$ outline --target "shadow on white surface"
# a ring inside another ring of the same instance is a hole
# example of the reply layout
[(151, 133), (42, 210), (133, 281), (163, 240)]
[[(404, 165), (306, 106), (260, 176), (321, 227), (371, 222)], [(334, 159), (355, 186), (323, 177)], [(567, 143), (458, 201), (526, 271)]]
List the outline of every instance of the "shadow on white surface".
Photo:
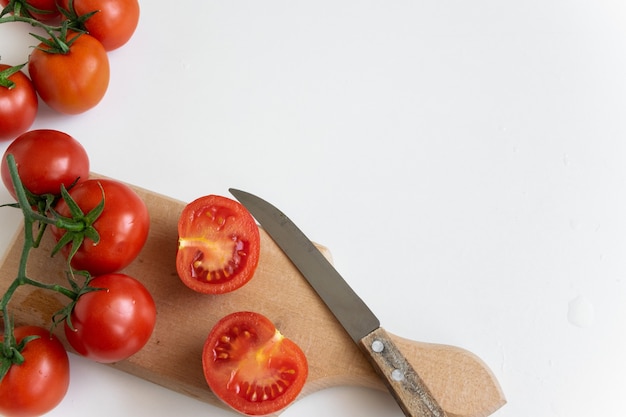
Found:
[[(108, 366), (96, 363), (70, 353), (71, 371), (69, 393), (60, 405), (46, 416), (51, 417), (65, 417), (75, 408), (92, 410), (91, 417), (143, 415), (154, 417), (170, 417), (176, 415), (191, 417), (209, 415), (213, 417), (232, 417), (239, 414), (199, 401), (191, 400), (183, 395), (161, 387)], [(371, 417), (402, 417), (402, 413), (390, 394), (368, 389), (348, 387), (334, 387), (308, 395), (298, 400), (282, 413), (284, 417), (354, 416)]]

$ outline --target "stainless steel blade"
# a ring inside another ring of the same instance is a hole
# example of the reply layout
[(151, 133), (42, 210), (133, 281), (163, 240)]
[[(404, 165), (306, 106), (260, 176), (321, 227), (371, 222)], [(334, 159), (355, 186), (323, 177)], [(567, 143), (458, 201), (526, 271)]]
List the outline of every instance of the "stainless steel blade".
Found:
[(281, 211), (266, 201), (252, 194), (240, 190), (230, 189), (231, 194), (245, 206), (283, 251), (318, 294), (347, 332), (356, 343), (376, 329), (380, 327), (379, 320), (355, 292), (350, 287), (333, 266), (297, 226)]

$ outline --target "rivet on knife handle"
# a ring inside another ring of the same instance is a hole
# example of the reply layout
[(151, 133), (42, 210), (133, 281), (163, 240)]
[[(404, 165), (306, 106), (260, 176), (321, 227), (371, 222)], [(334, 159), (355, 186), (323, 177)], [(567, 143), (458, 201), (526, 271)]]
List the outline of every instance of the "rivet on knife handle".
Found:
[(420, 377), (388, 336), (387, 332), (382, 328), (378, 328), (363, 338), (360, 342), (360, 346), (365, 352), (378, 373), (382, 376), (390, 391), (407, 417), (445, 417), (446, 413), (438, 404)]

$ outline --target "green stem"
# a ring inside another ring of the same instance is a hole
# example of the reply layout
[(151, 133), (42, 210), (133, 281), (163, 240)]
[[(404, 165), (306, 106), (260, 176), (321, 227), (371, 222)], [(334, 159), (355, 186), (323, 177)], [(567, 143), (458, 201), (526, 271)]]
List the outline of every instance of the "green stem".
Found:
[(50, 36), (51, 40), (47, 40), (38, 35), (31, 33), (31, 35), (40, 41), (47, 44), (51, 48), (46, 51), (48, 52), (65, 54), (69, 52), (71, 42), (66, 39), (68, 29), (73, 22), (66, 21), (65, 20), (61, 26), (51, 26), (29, 17), (11, 14), (0, 18), (0, 24), (11, 22), (21, 22), (30, 24), (31, 26), (41, 28)]
[(53, 31), (51, 32), (60, 31), (62, 28), (62, 26), (51, 26), (29, 17), (12, 15), (10, 15), (0, 18), (0, 24), (4, 23), (15, 22), (22, 22), (27, 23), (34, 27), (38, 27), (43, 29), (47, 32)]
[(72, 300), (76, 300), (78, 296), (77, 293), (62, 286), (57, 284), (47, 284), (25, 277), (24, 277), (21, 285), (29, 285), (40, 288), (54, 291), (60, 293), (64, 295)]
[[(88, 286), (92, 276), (86, 271), (74, 271), (70, 264), (72, 253), (67, 260), (69, 273), (68, 278), (71, 289), (55, 284), (47, 284), (27, 277), (27, 263), (31, 250), (38, 247), (45, 228), (50, 225), (65, 229), (68, 242), (71, 242), (74, 253), (86, 235), (95, 242), (99, 241), (99, 236), (93, 225), (104, 209), (105, 200), (102, 188), (102, 201), (86, 215), (71, 197), (65, 187), (61, 184), (61, 197), (68, 204), (73, 217), (64, 217), (51, 208), (56, 198), (52, 193), (41, 196), (34, 196), (26, 190), (19, 176), (15, 159), (12, 154), (7, 154), (6, 159), (10, 175), (18, 202), (13, 204), (0, 205), (18, 208), (22, 211), (24, 222), (24, 240), (16, 277), (11, 283), (0, 299), (0, 309), (1, 317), (4, 322), (4, 341), (0, 343), (0, 382), (13, 364), (21, 364), (24, 359), (20, 352), (28, 341), (28, 337), (18, 344), (15, 339), (13, 319), (9, 314), (8, 304), (18, 288), (23, 285), (28, 285), (57, 292), (69, 298), (70, 302), (57, 312), (53, 314), (52, 320), (53, 326), (65, 320), (71, 328), (71, 313), (78, 299), (84, 294), (102, 289)], [(74, 279), (75, 274), (83, 275), (85, 279), (82, 286), (78, 285)], [(62, 237), (53, 250), (53, 254), (59, 250), (61, 244), (67, 244)], [(34, 232), (36, 225), (38, 232), (36, 238)]]
[(54, 224), (55, 220), (47, 217), (33, 210), (30, 205), (23, 185), (17, 171), (15, 160), (12, 154), (8, 154), (6, 158), (19, 205), (22, 211), (24, 219), (24, 241), (21, 255), (19, 263), (17, 276), (11, 284), (3, 296), (0, 302), (0, 306), (3, 316), (6, 319), (8, 313), (7, 308), (9, 302), (15, 291), (22, 285), (30, 285), (55, 291), (60, 293), (66, 296), (72, 300), (76, 300), (78, 294), (71, 290), (56, 284), (53, 285), (45, 284), (27, 277), (27, 263), (31, 249), (35, 247), (36, 240), (33, 235), (33, 229), (36, 222), (42, 222), (48, 224)]
[(54, 291), (64, 295), (71, 300), (70, 305), (74, 304), (81, 293), (73, 291), (57, 284), (45, 284), (27, 277), (26, 272), (30, 251), (38, 245), (43, 224), (40, 228), (40, 233), (35, 241), (33, 234), (34, 225), (38, 221), (49, 223), (52, 219), (34, 211), (29, 203), (25, 190), (17, 172), (14, 156), (9, 153), (7, 160), (11, 177), (17, 197), (24, 219), (24, 241), (19, 263), (17, 277), (13, 280), (0, 300), (0, 309), (4, 323), (4, 339), (0, 347), (0, 381), (2, 380), (12, 365), (24, 363), (24, 359), (20, 352), (21, 348), (16, 345), (13, 321), (9, 314), (8, 305), (16, 290), (23, 284)]

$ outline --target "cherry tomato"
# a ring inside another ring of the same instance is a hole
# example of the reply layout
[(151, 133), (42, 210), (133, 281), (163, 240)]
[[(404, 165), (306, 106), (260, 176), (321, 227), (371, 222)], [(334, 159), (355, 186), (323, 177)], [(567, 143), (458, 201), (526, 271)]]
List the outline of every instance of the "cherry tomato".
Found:
[(143, 284), (128, 275), (116, 273), (99, 276), (91, 280), (90, 286), (103, 289), (89, 292), (80, 296), (71, 314), (72, 330), (66, 322), (64, 330), (68, 342), (79, 354), (97, 362), (106, 363), (112, 363), (128, 358), (145, 346), (152, 334), (156, 320), (156, 306), (150, 293)]
[(258, 227), (250, 213), (238, 202), (222, 196), (208, 195), (197, 199), (186, 206), (181, 213), (178, 224), (179, 244), (177, 253), (176, 264), (179, 277), (190, 288), (198, 292), (210, 294), (218, 294), (232, 291), (246, 284), (253, 276), (257, 266), (260, 254), (260, 237)]
[(11, 153), (15, 159), (20, 178), (25, 188), (35, 195), (48, 194), (59, 195), (61, 183), (68, 187), (76, 181), (85, 181), (89, 176), (89, 158), (83, 146), (76, 140), (66, 133), (55, 130), (32, 130), (21, 135), (8, 145), (0, 165), (2, 181), (13, 197), (17, 198), (11, 179), (6, 156)]
[[(85, 28), (89, 34), (99, 40), (108, 52), (120, 47), (128, 42), (134, 33), (138, 24), (140, 13), (140, 8), (138, 0), (74, 0), (73, 4), (74, 10), (79, 17), (93, 11), (99, 11), (85, 21)], [(69, 10), (69, 0), (61, 0), (60, 3), (64, 9)]]
[[(100, 241), (96, 245), (91, 239), (86, 238), (72, 259), (71, 265), (75, 269), (88, 271), (95, 276), (119, 271), (130, 264), (138, 255), (147, 240), (150, 223), (149, 212), (143, 200), (127, 185), (111, 179), (89, 179), (72, 188), (68, 193), (86, 215), (102, 201), (103, 191), (105, 200), (104, 210), (92, 225), (100, 235)], [(55, 207), (56, 211), (63, 216), (70, 217), (70, 211), (65, 201), (61, 199)], [(58, 241), (65, 232), (62, 228), (51, 227), (53, 235)], [(62, 248), (63, 254), (67, 257), (70, 249), (71, 243)]]
[(297, 344), (283, 336), (269, 319), (260, 314), (252, 312), (237, 312), (225, 317), (216, 324), (209, 334), (204, 345), (202, 357), (204, 376), (213, 393), (232, 408), (245, 415), (265, 415), (278, 412), (294, 401), (303, 387), (308, 375), (308, 367), (306, 356)]
[(34, 8), (46, 12), (44, 13), (39, 13), (29, 10), (29, 12), (34, 19), (41, 21), (47, 21), (52, 20), (59, 17), (60, 13), (57, 7), (56, 0), (26, 0), (27, 3)]
[(86, 34), (68, 33), (68, 40), (78, 36), (71, 45), (68, 53), (49, 53), (51, 48), (42, 42), (31, 53), (28, 65), (28, 70), (36, 90), (43, 101), (51, 108), (61, 113), (68, 114), (77, 114), (82, 113), (94, 107), (101, 101), (105, 94), (109, 84), (110, 72), (108, 57), (106, 51), (100, 42), (91, 36)]
[[(51, 410), (59, 404), (66, 394), (69, 384), (69, 361), (68, 356), (62, 344), (49, 330), (34, 326), (23, 326), (14, 328), (14, 335), (18, 343), (26, 337), (33, 335), (40, 337), (27, 342), (21, 353), (24, 357), (24, 362), (20, 365), (13, 365), (0, 383), (0, 415), (7, 417), (30, 417), (39, 416)], [(0, 340), (4, 339), (0, 335)]]
[[(11, 88), (0, 86), (0, 140), (4, 140), (13, 139), (30, 128), (34, 121), (38, 110), (38, 98), (34, 87), (31, 81), (21, 70), (9, 76), (8, 80), (12, 81), (15, 85)], [(4, 71), (12, 67), (8, 65), (0, 64), (0, 72)]]

